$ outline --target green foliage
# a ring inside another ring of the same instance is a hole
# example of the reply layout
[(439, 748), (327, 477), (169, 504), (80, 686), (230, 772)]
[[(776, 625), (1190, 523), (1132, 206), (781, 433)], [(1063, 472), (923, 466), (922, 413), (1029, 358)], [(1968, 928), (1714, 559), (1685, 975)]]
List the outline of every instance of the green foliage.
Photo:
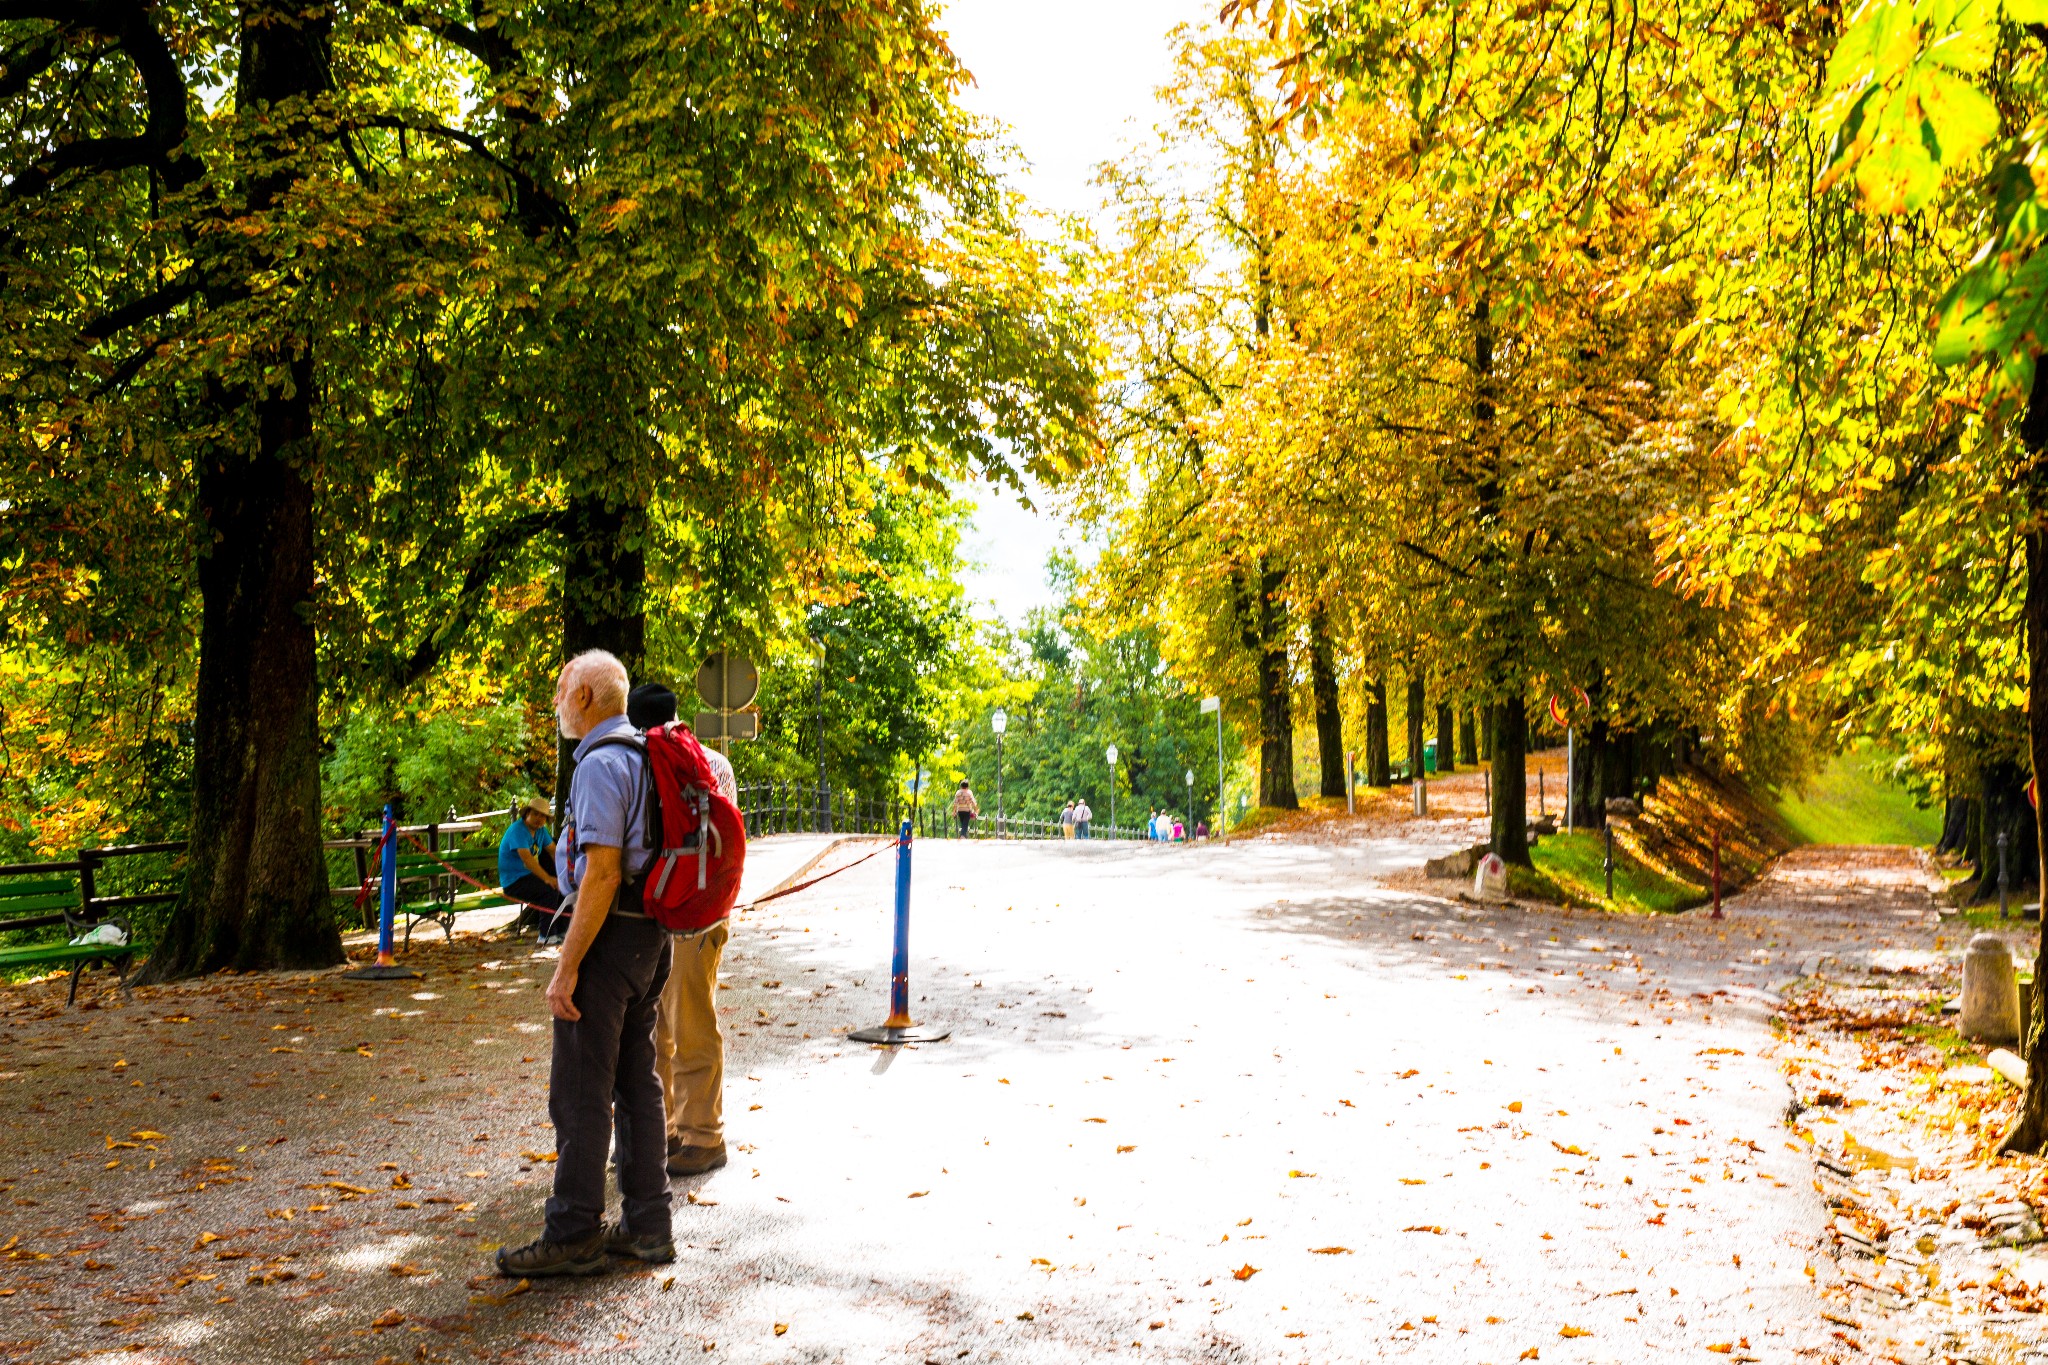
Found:
[(1833, 755), (1800, 783), (1782, 792), (1773, 804), (1779, 815), (1802, 842), (1820, 844), (1905, 844), (1929, 848), (1941, 836), (1941, 811), (1927, 807), (1893, 778), (1899, 756), (1866, 746)]
[(498, 704), (420, 715), (361, 710), (340, 727), (322, 774), (328, 829), (337, 836), (377, 826), (385, 802), (393, 803), (403, 824), (429, 823), (446, 818), (451, 810), (460, 815), (507, 807), (535, 792), (541, 778), (552, 778), (552, 751), (546, 753), (543, 771), (535, 773), (529, 740), (534, 716), (517, 704)]
[[(1214, 823), (1217, 806), (1215, 717), (1199, 713), (1199, 694), (1190, 691), (1167, 669), (1156, 632), (1143, 627), (1101, 635), (1071, 597), (1061, 612), (1040, 609), (1007, 643), (999, 681), (987, 687), (966, 707), (956, 740), (960, 772), (972, 782), (987, 815), (994, 814), (997, 754), (989, 717), (999, 704), (1006, 710), (1009, 725), (1001, 747), (1003, 804), (1007, 816), (1052, 822), (1068, 800), (1086, 800), (1101, 828), (1110, 825), (1112, 768), (1105, 755), (1110, 744), (1117, 745), (1115, 816), (1118, 827), (1131, 828), (1160, 808), (1188, 818), (1191, 798), (1194, 821)], [(1224, 743), (1228, 762), (1238, 763), (1243, 751), (1238, 726), (1226, 724)], [(1072, 564), (1055, 565), (1059, 580), (1073, 586)]]

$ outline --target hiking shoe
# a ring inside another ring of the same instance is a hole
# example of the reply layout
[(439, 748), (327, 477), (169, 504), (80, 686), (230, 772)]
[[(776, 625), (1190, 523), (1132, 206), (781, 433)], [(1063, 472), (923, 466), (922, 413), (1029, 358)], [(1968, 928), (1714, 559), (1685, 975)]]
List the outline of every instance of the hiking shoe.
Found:
[(525, 1278), (566, 1275), (588, 1275), (602, 1272), (606, 1267), (606, 1232), (601, 1229), (582, 1241), (569, 1243), (552, 1241), (544, 1236), (516, 1249), (502, 1248), (496, 1253), (497, 1273), (508, 1278)]
[(666, 1164), (667, 1173), (677, 1177), (700, 1175), (725, 1166), (727, 1162), (726, 1148), (722, 1142), (714, 1146), (694, 1146), (677, 1143), (672, 1145)]
[(668, 1234), (636, 1236), (627, 1234), (622, 1221), (606, 1224), (604, 1231), (604, 1250), (612, 1255), (628, 1257), (652, 1264), (664, 1264), (674, 1261), (676, 1253), (672, 1237)]

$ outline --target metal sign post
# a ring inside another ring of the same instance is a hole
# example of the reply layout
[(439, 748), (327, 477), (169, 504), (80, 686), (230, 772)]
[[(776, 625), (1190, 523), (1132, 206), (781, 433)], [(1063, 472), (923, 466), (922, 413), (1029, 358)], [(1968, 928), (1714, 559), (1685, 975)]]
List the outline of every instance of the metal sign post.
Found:
[(1115, 839), (1117, 831), (1115, 816), (1116, 784), (1117, 765), (1119, 756), (1118, 747), (1113, 743), (1106, 748), (1106, 758), (1111, 768), (1110, 783), (1110, 838)]
[(694, 730), (700, 740), (722, 747), (735, 740), (751, 740), (759, 737), (759, 713), (744, 710), (753, 704), (759, 692), (761, 677), (758, 666), (748, 657), (720, 650), (712, 655), (699, 667), (695, 680), (698, 695), (709, 709), (696, 712)]
[(997, 771), (997, 808), (995, 826), (995, 835), (999, 840), (1003, 835), (1002, 761), (1002, 745), (1007, 726), (1007, 713), (999, 708), (991, 715), (991, 725), (996, 741)]
[(1188, 832), (1191, 838), (1193, 832), (1194, 822), (1192, 807), (1192, 789), (1194, 778), (1191, 767), (1185, 771), (1184, 778), (1187, 790)]

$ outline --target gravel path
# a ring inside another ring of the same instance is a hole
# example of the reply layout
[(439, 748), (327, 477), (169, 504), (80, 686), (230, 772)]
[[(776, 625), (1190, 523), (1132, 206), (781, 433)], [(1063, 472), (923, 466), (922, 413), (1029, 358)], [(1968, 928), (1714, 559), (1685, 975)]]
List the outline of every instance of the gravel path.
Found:
[(309, 978), (227, 978), (86, 1012), (56, 1013), (51, 988), (0, 995), (1, 1358), (243, 1361), (544, 1359), (574, 1346), (631, 1361), (1257, 1360), (1638, 1361), (1669, 1352), (1719, 1359), (1824, 1360), (1841, 1349), (1822, 1310), (1824, 1212), (1803, 1146), (1789, 1140), (1767, 988), (1818, 957), (1931, 949), (1924, 870), (1904, 854), (1799, 853), (1715, 923), (1472, 905), (1383, 887), (1377, 878), (1467, 841), (1461, 821), (1437, 821), (1361, 841), (1210, 846), (922, 843), (916, 852), (914, 1012), (955, 1027), (952, 1042), (889, 1053), (838, 1037), (884, 1013), (891, 856), (742, 917), (728, 961), (730, 1168), (680, 1185), (675, 1266), (519, 1292), (478, 1275), (492, 1246), (531, 1235), (546, 1185), (544, 962), (529, 947), (465, 938), (415, 953), (423, 982), (365, 985)]

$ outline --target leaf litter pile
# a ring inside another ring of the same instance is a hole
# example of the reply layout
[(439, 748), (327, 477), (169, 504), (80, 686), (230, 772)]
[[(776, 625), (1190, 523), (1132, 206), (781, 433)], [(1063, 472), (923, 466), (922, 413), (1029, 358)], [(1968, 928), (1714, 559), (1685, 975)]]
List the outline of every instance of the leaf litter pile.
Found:
[(2048, 1346), (2048, 1262), (2039, 1210), (2048, 1199), (2048, 1163), (2029, 1157), (2001, 1157), (1995, 1149), (2017, 1110), (2018, 1093), (1981, 1062), (1986, 1049), (1959, 1038), (1942, 1006), (1961, 986), (1952, 963), (1938, 957), (1917, 966), (1868, 966), (1860, 973), (1829, 971), (1800, 985), (1778, 1014), (1786, 1037), (1779, 1058), (1794, 1092), (1791, 1127), (1814, 1157), (1816, 1187), (1831, 1216), (1824, 1247), (1838, 1274), (1818, 1280), (1835, 1342), (1846, 1349), (1903, 1359), (2005, 1359)]
[(0, 1100), (6, 1155), (1, 1160), (0, 1359), (46, 1359), (183, 1344), (264, 1340), (276, 1359), (306, 1358), (367, 1337), (377, 1344), (365, 1358), (437, 1359), (502, 1337), (517, 1356), (533, 1330), (532, 1286), (488, 1274), (489, 1253), (506, 1237), (529, 1237), (552, 1173), (553, 1135), (544, 1110), (548, 1039), (541, 1000), (550, 963), (530, 960), (531, 947), (464, 936), (451, 945), (416, 943), (408, 959), (424, 979), (359, 985), (324, 974), (221, 975), (173, 987), (138, 989), (132, 1002), (82, 991), (80, 1008), (64, 1010), (62, 980), (0, 990)]

